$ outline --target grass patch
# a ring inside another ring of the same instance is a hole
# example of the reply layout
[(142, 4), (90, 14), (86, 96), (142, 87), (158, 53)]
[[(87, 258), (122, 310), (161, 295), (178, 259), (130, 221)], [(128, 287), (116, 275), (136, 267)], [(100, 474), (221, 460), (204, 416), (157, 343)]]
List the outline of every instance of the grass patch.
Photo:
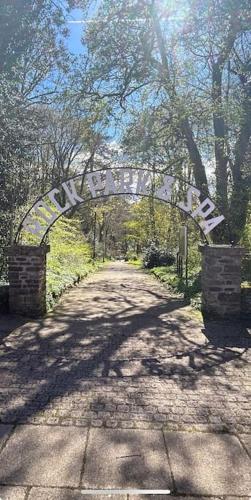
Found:
[(142, 260), (138, 259), (132, 259), (127, 261), (128, 263), (140, 268), (142, 268)]

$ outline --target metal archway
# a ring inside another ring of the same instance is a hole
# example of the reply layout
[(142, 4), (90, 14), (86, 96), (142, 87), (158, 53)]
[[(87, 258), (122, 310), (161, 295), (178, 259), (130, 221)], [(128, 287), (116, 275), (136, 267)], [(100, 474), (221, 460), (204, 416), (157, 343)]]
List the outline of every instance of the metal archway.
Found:
[[(38, 236), (39, 245), (43, 244), (46, 236), (51, 228), (58, 219), (76, 206), (85, 204), (92, 200), (121, 195), (128, 195), (136, 197), (153, 197), (157, 200), (163, 201), (180, 210), (192, 219), (200, 231), (206, 243), (208, 243), (207, 235), (224, 220), (224, 216), (220, 214), (214, 202), (208, 197), (203, 199), (200, 191), (193, 185), (179, 177), (165, 174), (159, 170), (154, 171), (143, 168), (128, 168), (121, 167), (102, 169), (87, 173), (80, 173), (64, 181), (58, 186), (52, 188), (38, 198), (24, 216), (19, 226), (14, 240), (15, 244), (19, 244), (23, 231)], [(66, 201), (64, 207), (59, 200), (59, 196), (62, 200), (62, 195)]]

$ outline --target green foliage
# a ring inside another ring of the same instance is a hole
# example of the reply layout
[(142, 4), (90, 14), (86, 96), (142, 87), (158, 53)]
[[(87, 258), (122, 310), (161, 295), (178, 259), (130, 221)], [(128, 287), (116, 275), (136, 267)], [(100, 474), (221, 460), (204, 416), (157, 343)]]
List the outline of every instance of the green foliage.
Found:
[(45, 162), (38, 152), (39, 145), (44, 142), (49, 143), (53, 142), (53, 138), (46, 140), (43, 131), (47, 119), (41, 105), (52, 100), (58, 84), (67, 69), (68, 56), (63, 44), (65, 36), (65, 18), (66, 2), (64, 9), (57, 1), (41, 0), (16, 0), (12, 3), (8, 0), (1, 0), (0, 5), (0, 162), (0, 246), (10, 244), (13, 240), (13, 234), (16, 228), (15, 224), (19, 211), (36, 196), (38, 187), (42, 184), (43, 173), (41, 167)]
[(190, 247), (189, 254), (189, 260), (195, 264), (199, 262), (200, 256), (198, 249), (198, 244), (201, 240), (201, 236), (198, 228), (190, 218), (185, 215), (177, 208), (173, 207), (166, 203), (148, 198), (143, 198), (132, 204), (130, 210), (130, 218), (124, 224), (127, 231), (126, 238), (129, 245), (133, 250), (137, 248), (141, 251), (149, 245), (149, 241), (156, 241), (161, 248), (168, 248), (170, 252), (175, 254), (177, 250), (179, 237), (178, 232), (179, 227), (185, 224), (188, 226), (189, 245)]
[(245, 248), (247, 250), (247, 254), (242, 263), (242, 286), (251, 286), (251, 203), (249, 203), (249, 207), (247, 217), (247, 221), (241, 242), (241, 243)]
[(251, 285), (251, 255), (248, 255), (247, 257), (243, 259), (242, 266), (242, 272), (241, 276), (242, 282), (242, 286), (246, 287), (244, 286), (250, 287)]
[(160, 248), (156, 243), (152, 242), (147, 248), (144, 254), (143, 263), (145, 268), (150, 269), (151, 269), (158, 266), (170, 266), (174, 264), (175, 262), (175, 257), (169, 251), (164, 248)]
[(125, 258), (126, 261), (131, 262), (136, 261), (138, 258), (137, 254), (133, 251), (132, 250), (128, 250), (126, 253)]
[(198, 309), (200, 308), (201, 301), (200, 298), (201, 287), (200, 278), (200, 273), (198, 269), (189, 274), (188, 279), (187, 286), (184, 278), (178, 276), (176, 270), (176, 266), (165, 267), (167, 266), (162, 266), (158, 267), (155, 267), (149, 271), (152, 273), (159, 279), (172, 290), (179, 294), (183, 294), (190, 302), (192, 306)]
[(47, 269), (47, 308), (52, 308), (56, 301), (65, 290), (65, 289), (74, 284), (77, 283), (91, 272), (97, 269), (101, 264), (92, 260), (91, 255), (91, 249), (80, 230), (80, 222), (76, 219), (69, 219), (63, 217), (56, 222), (50, 234), (50, 243), (51, 249), (47, 259), (48, 264)]
[[(20, 68), (24, 63), (26, 65), (24, 70), (31, 73), (26, 75), (28, 83), (36, 71), (40, 70), (40, 74), (36, 73), (36, 79), (41, 73), (42, 68), (46, 66), (48, 71), (55, 62), (55, 58), (59, 63), (62, 35), (65, 34), (64, 30), (65, 18), (64, 11), (59, 3), (46, 0), (15, 0), (13, 3), (8, 0), (1, 0), (1, 19), (0, 42), (1, 56), (0, 71), (18, 76), (15, 70)], [(31, 67), (31, 58), (33, 64)]]
[(130, 259), (129, 258), (128, 263), (140, 268), (142, 268), (142, 260), (138, 258), (132, 258), (134, 259)]
[[(147, 1), (101, 0), (83, 34), (85, 46), (84, 62), (85, 78), (81, 66), (78, 82), (82, 79), (82, 96), (85, 92), (94, 98), (108, 100), (115, 114), (119, 104), (125, 114), (121, 120), (124, 124), (123, 144), (128, 158), (135, 163), (139, 161), (153, 169), (158, 166), (165, 172), (178, 175), (193, 183), (206, 197), (211, 193), (219, 210), (225, 217), (225, 221), (211, 235), (215, 242), (239, 242), (245, 225), (250, 183), (251, 91), (250, 38), (251, 28), (250, 0), (190, 0), (186, 2)], [(93, 13), (92, 1), (79, 0), (79, 5), (83, 7), (85, 17)]]
[[(110, 116), (119, 123), (121, 116), (116, 105), (123, 109), (121, 140), (129, 167), (137, 164), (178, 176), (196, 184), (203, 192), (209, 190), (229, 222), (235, 241), (242, 234), (241, 242), (251, 253), (251, 205), (247, 211), (250, 181), (251, 94), (250, 61), (250, 0), (230, 1), (190, 0), (184, 10), (182, 2), (172, 2), (172, 14), (168, 21), (165, 2), (130, 2), (105, 0), (87, 14), (97, 18), (85, 24), (83, 36), (86, 44), (78, 64), (74, 64), (64, 45), (67, 30), (66, 15), (69, 6), (79, 5), (84, 9), (93, 1), (77, 0), (14, 0), (2, 0), (0, 8), (0, 241), (0, 278), (6, 279), (6, 264), (2, 248), (12, 243), (17, 221), (39, 194), (79, 170), (80, 165), (90, 170), (109, 165), (120, 165), (121, 144), (117, 144), (118, 152), (116, 157), (108, 137), (112, 129)], [(175, 254), (178, 244), (178, 229), (185, 219), (179, 210), (149, 198), (118, 203), (111, 199), (82, 207), (82, 229), (92, 242), (95, 255), (106, 256), (127, 255), (130, 261), (140, 255), (149, 240), (157, 240), (160, 247), (167, 248)], [(48, 259), (52, 259), (54, 246), (59, 248), (50, 277), (60, 294), (62, 281), (66, 287), (82, 259), (73, 246), (74, 235), (68, 244), (65, 234), (53, 242), (61, 222), (55, 226), (51, 237), (52, 251)], [(197, 269), (200, 259), (197, 249), (199, 234), (193, 223), (189, 224), (189, 274)], [(248, 259), (244, 262), (242, 279), (251, 283), (251, 263)], [(92, 262), (86, 253), (84, 273)], [(84, 162), (78, 155), (84, 150), (87, 154)], [(87, 245), (76, 230), (82, 245)], [(28, 240), (35, 245), (35, 238)]]

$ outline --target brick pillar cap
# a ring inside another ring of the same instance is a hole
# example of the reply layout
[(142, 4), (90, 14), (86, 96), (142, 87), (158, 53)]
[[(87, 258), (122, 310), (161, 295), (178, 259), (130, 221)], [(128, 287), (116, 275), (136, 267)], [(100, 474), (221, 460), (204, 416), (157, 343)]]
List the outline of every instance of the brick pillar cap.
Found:
[(247, 253), (247, 250), (243, 247), (237, 245), (235, 246), (224, 244), (207, 244), (209, 245), (204, 244), (200, 244), (199, 243), (198, 248), (201, 253), (209, 252), (211, 251), (214, 253), (218, 252), (218, 251), (223, 253), (227, 251), (227, 252), (240, 254), (243, 255)]
[(13, 245), (5, 248), (5, 253), (7, 256), (14, 255), (43, 255), (49, 252), (50, 252), (50, 245), (43, 245), (39, 246), (29, 245)]

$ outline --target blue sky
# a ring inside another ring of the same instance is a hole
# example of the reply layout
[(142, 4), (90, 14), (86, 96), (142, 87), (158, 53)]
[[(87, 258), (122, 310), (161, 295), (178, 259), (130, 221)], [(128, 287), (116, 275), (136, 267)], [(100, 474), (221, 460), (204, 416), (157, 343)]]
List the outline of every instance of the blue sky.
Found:
[[(68, 16), (68, 26), (70, 33), (67, 44), (71, 52), (76, 55), (81, 53), (84, 49), (81, 43), (81, 38), (82, 34), (85, 24), (84, 19), (90, 19), (94, 17), (97, 12), (102, 0), (93, 0), (87, 9), (87, 13), (83, 14), (80, 8), (76, 8), (71, 10)], [(66, 5), (64, 0), (63, 1), (62, 5)]]
[(80, 9), (72, 9), (70, 16), (69, 14), (69, 19), (68, 28), (70, 32), (69, 37), (67, 41), (67, 45), (70, 51), (76, 55), (82, 52), (83, 52), (83, 46), (81, 43), (81, 37), (84, 25), (82, 23), (74, 22), (83, 20), (83, 15)]
[[(80, 8), (71, 10), (70, 14), (67, 16), (68, 20), (67, 26), (69, 30), (69, 35), (65, 42), (71, 53), (77, 56), (85, 51), (85, 49), (81, 41), (82, 34), (85, 27), (85, 22), (81, 22), (86, 18)], [(115, 127), (111, 120), (110, 126), (107, 127), (106, 131), (110, 137), (110, 141), (119, 139), (120, 133)], [(94, 3), (89, 10), (87, 18), (89, 19), (94, 16), (97, 8), (100, 2), (99, 0)]]
[[(89, 20), (94, 17), (100, 4), (100, 0), (94, 0), (89, 9), (87, 14), (82, 12), (82, 10), (78, 8), (72, 9), (67, 16), (68, 21), (67, 26), (69, 31), (69, 35), (65, 42), (68, 48), (71, 53), (77, 56), (85, 52), (85, 47), (81, 42), (81, 38), (86, 25), (85, 18)], [(111, 117), (110, 125), (107, 127), (106, 131), (110, 137), (108, 141), (117, 141), (119, 142), (121, 134), (121, 129), (128, 120), (128, 116), (120, 114), (120, 120), (119, 125), (114, 123)], [(136, 106), (136, 100), (135, 103)]]

